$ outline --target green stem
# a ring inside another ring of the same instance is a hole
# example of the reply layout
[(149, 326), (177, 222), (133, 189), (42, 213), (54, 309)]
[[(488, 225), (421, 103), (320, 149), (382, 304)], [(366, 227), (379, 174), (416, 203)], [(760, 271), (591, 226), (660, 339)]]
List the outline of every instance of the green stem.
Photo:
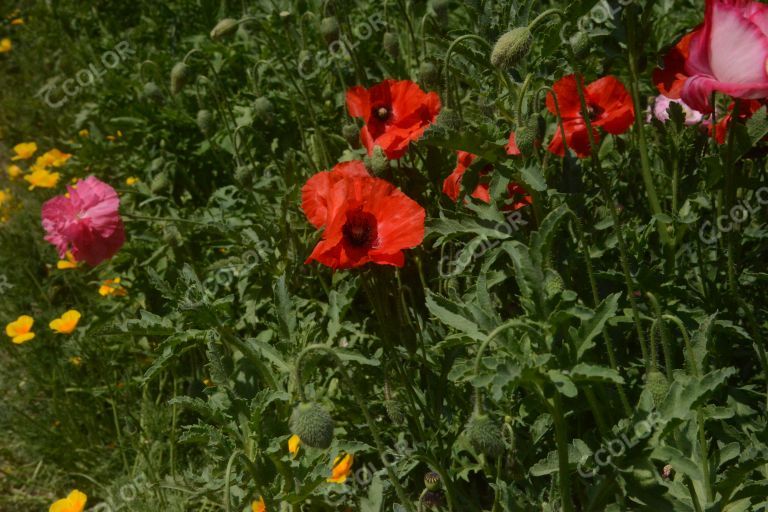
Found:
[(646, 294), (657, 317), (654, 323), (658, 322), (658, 327), (664, 355), (667, 379), (671, 381), (673, 378), (672, 369), (673, 371), (673, 363), (670, 344), (663, 320), (663, 313), (656, 297), (651, 292), (647, 292)]
[(552, 411), (552, 415), (555, 426), (555, 432), (558, 456), (558, 466), (559, 486), (561, 498), (561, 510), (564, 512), (573, 512), (574, 508), (571, 499), (570, 472), (568, 454), (568, 440), (567, 427), (563, 413), (563, 407), (559, 393), (556, 389), (553, 396)]

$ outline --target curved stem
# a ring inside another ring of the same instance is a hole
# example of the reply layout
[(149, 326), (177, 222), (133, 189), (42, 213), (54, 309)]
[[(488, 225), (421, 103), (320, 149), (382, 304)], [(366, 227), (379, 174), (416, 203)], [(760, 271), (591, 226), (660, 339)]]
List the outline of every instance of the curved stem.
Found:
[(695, 359), (693, 348), (689, 334), (683, 322), (677, 316), (669, 314), (665, 314), (661, 316), (667, 320), (671, 321), (676, 324), (683, 338), (686, 348), (688, 363), (694, 376), (700, 377), (701, 371)]
[(538, 15), (528, 26), (529, 30), (533, 31), (537, 26), (545, 21), (548, 17), (552, 16), (556, 16), (562, 20), (564, 18), (564, 14), (561, 10), (552, 8), (545, 11)]
[(449, 46), (445, 56), (444, 67), (444, 71), (446, 92), (445, 96), (446, 100), (446, 107), (451, 107), (451, 96), (449, 68), (450, 59), (454, 49), (458, 44), (466, 40), (473, 40), (481, 43), (488, 51), (492, 50), (490, 44), (480, 36), (475, 34), (465, 34), (455, 39)]

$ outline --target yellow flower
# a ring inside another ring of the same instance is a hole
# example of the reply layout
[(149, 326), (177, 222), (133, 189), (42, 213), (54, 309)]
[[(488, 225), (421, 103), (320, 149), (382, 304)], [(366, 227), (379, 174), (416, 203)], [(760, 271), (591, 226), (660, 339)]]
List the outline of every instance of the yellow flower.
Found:
[(32, 190), (37, 187), (44, 188), (52, 188), (56, 186), (60, 178), (60, 173), (56, 172), (51, 172), (45, 169), (41, 168), (35, 166), (30, 174), (23, 178), (30, 183), (29, 190)]
[(9, 323), (6, 327), (6, 335), (12, 338), (12, 342), (16, 344), (21, 344), (33, 339), (36, 335), (31, 331), (34, 323), (34, 319), (27, 315), (19, 316), (16, 321)]
[(344, 483), (349, 475), (354, 461), (354, 458), (352, 454), (347, 454), (343, 456), (337, 456), (332, 467), (332, 475), (327, 480), (328, 482), (335, 483)]
[(68, 269), (73, 269), (78, 267), (80, 263), (75, 259), (71, 251), (66, 251), (65, 255), (65, 259), (57, 261), (57, 269), (61, 270)]
[(288, 443), (288, 449), (294, 458), (298, 453), (301, 444), (301, 440), (299, 436), (294, 434), (289, 438)]
[(81, 129), (78, 133), (79, 136), (85, 138), (89, 137), (89, 130), (87, 129)]
[(74, 366), (79, 367), (82, 365), (82, 358), (78, 356), (73, 356), (69, 358), (69, 362)]
[(12, 47), (12, 43), (10, 39), (8, 38), (4, 38), (0, 40), (0, 53), (6, 53), (11, 51)]
[(17, 26), (18, 25), (24, 25), (24, 21), (23, 18), (16, 18), (11, 21), (11, 25)]
[(254, 501), (251, 506), (252, 512), (266, 512), (266, 506), (262, 496), (260, 496), (258, 501)]
[(57, 501), (51, 505), (48, 512), (83, 512), (87, 499), (87, 495), (78, 490), (74, 490), (65, 498)]
[(127, 291), (120, 283), (122, 278), (116, 277), (116, 278), (103, 281), (103, 282), (99, 289), (99, 294), (102, 296), (123, 296), (127, 295)]
[(128, 177), (125, 181), (126, 185), (131, 186), (132, 186), (139, 182), (140, 181), (138, 177)]
[(4, 222), (8, 220), (12, 199), (13, 199), (9, 189), (0, 190), (0, 222)]
[(213, 383), (209, 378), (205, 378), (202, 382), (206, 387), (213, 387)]
[(11, 179), (15, 179), (22, 175), (23, 171), (19, 166), (15, 165), (9, 165), (7, 168), (7, 173)]
[[(36, 143), (32, 142), (27, 142), (15, 145), (13, 149), (16, 154), (12, 159), (13, 161), (20, 160), (25, 160), (31, 158), (38, 149)], [(0, 45), (2, 44), (0, 41)]]
[(52, 320), (49, 324), (50, 328), (60, 334), (71, 334), (76, 328), (81, 317), (81, 313), (76, 310), (70, 310), (66, 312), (59, 318)]
[(36, 166), (44, 168), (52, 167), (60, 167), (64, 165), (72, 155), (63, 152), (55, 148), (48, 151), (36, 159)]

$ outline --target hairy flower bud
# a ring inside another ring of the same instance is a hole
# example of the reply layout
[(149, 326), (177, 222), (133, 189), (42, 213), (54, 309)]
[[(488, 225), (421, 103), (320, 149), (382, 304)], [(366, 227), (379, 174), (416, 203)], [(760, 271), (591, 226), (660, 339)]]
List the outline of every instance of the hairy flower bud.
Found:
[(426, 90), (433, 90), (438, 88), (440, 84), (440, 74), (439, 70), (435, 64), (428, 61), (421, 62), (419, 69), (419, 82)]
[(163, 94), (159, 86), (154, 82), (147, 82), (143, 88), (143, 97), (147, 99), (156, 101), (162, 99)]
[(191, 72), (189, 67), (183, 62), (177, 62), (173, 67), (170, 75), (171, 81), (170, 88), (173, 95), (178, 94), (185, 87), (189, 80)]
[(211, 112), (206, 109), (202, 109), (198, 111), (196, 118), (196, 122), (201, 132), (206, 136), (210, 134), (212, 127), (213, 118)]
[(237, 29), (239, 24), (238, 20), (230, 18), (224, 18), (218, 22), (214, 28), (210, 31), (210, 36), (213, 40), (217, 40), (233, 34), (235, 33)]
[(371, 165), (371, 170), (373, 174), (378, 176), (382, 174), (390, 168), (390, 164), (384, 151), (380, 146), (375, 146), (371, 155), (370, 161)]
[(661, 372), (657, 370), (652, 370), (647, 374), (646, 381), (646, 387), (652, 395), (654, 405), (659, 406), (666, 397), (669, 390), (669, 384), (665, 375)]
[(329, 447), (334, 437), (334, 422), (327, 410), (320, 405), (314, 402), (305, 402), (298, 405), (294, 410), (290, 419), (290, 428), (293, 433), (299, 436), (303, 444), (315, 448), (325, 449)]
[(491, 62), (494, 66), (504, 70), (511, 70), (529, 53), (533, 40), (533, 35), (528, 27), (516, 27), (499, 38), (494, 47), (491, 56)]
[(390, 32), (386, 32), (383, 37), (383, 46), (385, 50), (391, 57), (396, 58), (399, 54), (399, 42), (398, 38), (396, 34)]
[(504, 451), (505, 447), (502, 438), (502, 434), (500, 428), (493, 422), (489, 416), (482, 414), (480, 415), (474, 414), (465, 427), (465, 433), (470, 444), (476, 451), (485, 455), (490, 458), (495, 458), (501, 455)]
[(257, 119), (266, 119), (270, 117), (274, 111), (274, 107), (271, 101), (265, 96), (261, 96), (254, 101), (253, 106), (253, 113)]
[(241, 165), (236, 168), (234, 176), (237, 182), (244, 186), (250, 186), (253, 182), (254, 172), (254, 168), (250, 165)]
[(342, 128), (342, 134), (344, 138), (352, 148), (357, 149), (360, 145), (360, 131), (357, 125), (350, 123), (346, 123)]
[(334, 16), (330, 16), (322, 19), (320, 23), (320, 33), (328, 45), (338, 40), (340, 35), (340, 27), (338, 19)]
[(573, 52), (574, 56), (577, 58), (582, 58), (588, 53), (590, 40), (588, 33), (582, 31), (578, 31), (572, 35), (569, 39), (569, 43)]
[(405, 414), (401, 403), (395, 400), (386, 400), (384, 403), (385, 410), (392, 423), (396, 425), (402, 425), (405, 421)]

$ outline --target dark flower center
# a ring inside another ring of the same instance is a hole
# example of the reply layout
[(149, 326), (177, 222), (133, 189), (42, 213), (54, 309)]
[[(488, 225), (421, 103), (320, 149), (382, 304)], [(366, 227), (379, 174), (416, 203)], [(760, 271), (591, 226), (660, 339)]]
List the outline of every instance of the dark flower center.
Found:
[(592, 104), (588, 104), (587, 108), (587, 112), (589, 116), (590, 121), (595, 121), (604, 113), (604, 109), (598, 105)]
[(389, 117), (390, 115), (390, 111), (387, 107), (383, 106), (374, 109), (374, 113), (377, 118), (382, 121), (386, 121)]
[(378, 237), (377, 224), (375, 216), (361, 210), (357, 210), (347, 214), (347, 218), (346, 222), (342, 228), (342, 232), (345, 239), (351, 246), (362, 248), (372, 248)]

